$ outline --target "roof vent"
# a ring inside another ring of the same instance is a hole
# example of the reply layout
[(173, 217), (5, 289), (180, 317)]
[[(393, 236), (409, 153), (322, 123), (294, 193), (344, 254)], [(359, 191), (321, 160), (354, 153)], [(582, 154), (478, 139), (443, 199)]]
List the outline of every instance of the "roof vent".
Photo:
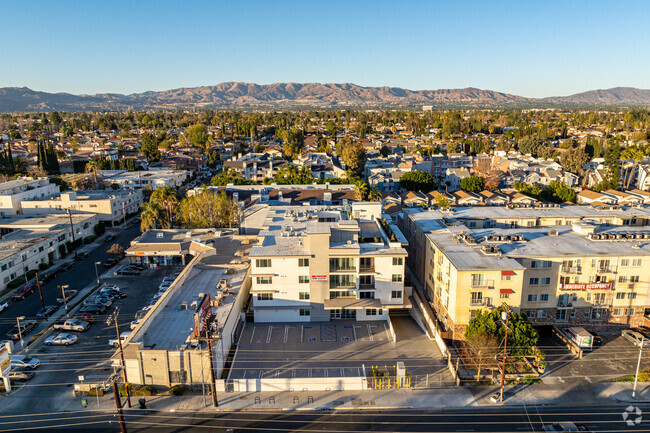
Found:
[(551, 236), (557, 236), (558, 234), (557, 230), (551, 229), (553, 230), (549, 230), (548, 235)]
[(160, 232), (159, 231), (156, 235), (157, 238), (162, 238), (164, 237), (164, 233)]

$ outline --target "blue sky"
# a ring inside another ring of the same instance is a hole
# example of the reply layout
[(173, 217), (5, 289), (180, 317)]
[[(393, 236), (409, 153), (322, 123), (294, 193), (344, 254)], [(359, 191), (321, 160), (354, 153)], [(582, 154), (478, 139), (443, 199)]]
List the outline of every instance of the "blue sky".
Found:
[(215, 84), (229, 80), (263, 84), (277, 82), (350, 82), (366, 86), (392, 86), (416, 89), (477, 87), (533, 97), (565, 95), (593, 89), (623, 86), (650, 88), (650, 1), (494, 1), (354, 1), (204, 1), (34, 0), (26, 1), (0, 0), (3, 19), (0, 28), (0, 86), (25, 86), (42, 91), (80, 93), (128, 93)]

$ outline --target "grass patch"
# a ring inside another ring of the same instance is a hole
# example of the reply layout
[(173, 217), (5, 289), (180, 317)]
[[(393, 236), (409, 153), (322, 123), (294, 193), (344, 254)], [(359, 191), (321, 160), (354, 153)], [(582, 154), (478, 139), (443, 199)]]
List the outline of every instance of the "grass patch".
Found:
[[(650, 368), (647, 368), (639, 372), (638, 381), (641, 382), (649, 382), (650, 380)], [(627, 375), (629, 376), (625, 376), (613, 379), (612, 382), (634, 382), (635, 378), (635, 375)]]

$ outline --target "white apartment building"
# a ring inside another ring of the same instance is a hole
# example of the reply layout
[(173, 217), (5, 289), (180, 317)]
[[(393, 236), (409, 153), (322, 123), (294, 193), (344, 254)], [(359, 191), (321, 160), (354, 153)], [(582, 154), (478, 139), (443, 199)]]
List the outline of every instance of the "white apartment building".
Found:
[(410, 308), (409, 290), (404, 284), (404, 266), (407, 253), (400, 242), (392, 242), (379, 221), (381, 208), (367, 203), (354, 203), (350, 213), (342, 206), (266, 206), (263, 227), (259, 234), (259, 246), (253, 246), (250, 252), (254, 319), (258, 322), (327, 321), (337, 319), (386, 320), (391, 309)]
[[(169, 186), (173, 188), (178, 188), (188, 179), (190, 175), (189, 171), (183, 170), (157, 170), (153, 171), (139, 171), (131, 172), (127, 171), (113, 172), (109, 172), (101, 171), (104, 178), (108, 183), (117, 184), (124, 189), (137, 189), (148, 188), (155, 189), (159, 187)], [(108, 176), (107, 173), (115, 173)]]
[(15, 180), (4, 182), (0, 184), (0, 216), (15, 215), (22, 213), (21, 202), (27, 200), (47, 197), (59, 193), (59, 186), (49, 181), (49, 178), (43, 177), (35, 179), (28, 177), (22, 177)]
[(69, 191), (43, 198), (27, 200), (22, 202), (23, 212), (26, 215), (51, 214), (53, 210), (66, 210), (87, 212), (97, 214), (100, 221), (112, 225), (124, 219), (126, 214), (137, 213), (143, 202), (143, 195), (141, 190), (119, 191), (107, 190), (105, 191)]

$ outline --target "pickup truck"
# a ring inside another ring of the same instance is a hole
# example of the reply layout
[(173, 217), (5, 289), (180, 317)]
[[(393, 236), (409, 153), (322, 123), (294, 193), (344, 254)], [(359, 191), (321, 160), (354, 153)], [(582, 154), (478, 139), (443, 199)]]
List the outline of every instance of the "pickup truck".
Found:
[[(131, 332), (122, 332), (120, 335), (120, 339), (122, 343), (129, 337), (130, 333)], [(118, 342), (117, 338), (112, 338), (114, 339), (109, 340), (109, 345), (110, 345), (116, 348), (119, 346), (119, 342)]]
[(13, 329), (7, 333), (8, 337), (13, 340), (19, 340), (21, 335), (23, 338), (37, 326), (38, 322), (31, 320), (27, 320), (29, 321), (24, 321), (20, 322), (20, 334), (19, 332), (18, 325), (14, 325)]
[(54, 324), (53, 327), (55, 330), (68, 331), (73, 331), (82, 332), (88, 329), (90, 325), (88, 322), (77, 319), (69, 319), (62, 323)]
[(77, 295), (78, 291), (76, 290), (68, 290), (63, 293), (64, 296), (61, 296), (57, 298), (57, 303), (62, 303), (70, 301), (73, 298)]

